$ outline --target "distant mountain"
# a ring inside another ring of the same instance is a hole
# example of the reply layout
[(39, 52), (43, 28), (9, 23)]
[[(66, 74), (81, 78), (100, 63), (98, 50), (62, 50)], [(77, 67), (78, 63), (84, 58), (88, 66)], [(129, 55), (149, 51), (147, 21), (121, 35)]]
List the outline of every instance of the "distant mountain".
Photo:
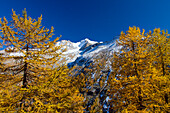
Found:
[(100, 42), (92, 41), (87, 38), (85, 39), (75, 43), (67, 40), (63, 40), (57, 43), (56, 46), (60, 45), (64, 45), (63, 49), (64, 48), (66, 48), (66, 50), (62, 55), (63, 59), (59, 60), (62, 62), (66, 62), (69, 66), (72, 66), (77, 65), (82, 66), (92, 61), (98, 57), (99, 55), (103, 54), (107, 54), (107, 57), (111, 57), (114, 51), (119, 51), (120, 47), (116, 45), (116, 40), (113, 40), (105, 42)]

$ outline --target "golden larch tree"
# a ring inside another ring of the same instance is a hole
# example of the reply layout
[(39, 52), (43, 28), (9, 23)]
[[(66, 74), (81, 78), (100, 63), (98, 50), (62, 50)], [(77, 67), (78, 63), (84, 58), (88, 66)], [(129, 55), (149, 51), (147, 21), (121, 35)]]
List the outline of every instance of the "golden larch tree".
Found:
[[(126, 34), (122, 32), (118, 42), (117, 40), (117, 44), (122, 47), (120, 51), (121, 52), (116, 52), (114, 53), (113, 64), (113, 73), (110, 79), (110, 89), (109, 93), (111, 100), (111, 107), (110, 111), (121, 112), (158, 112), (162, 109), (155, 109), (158, 111), (154, 111), (156, 106), (160, 105), (155, 102), (157, 98), (153, 98), (155, 94), (156, 95), (159, 95), (160, 90), (158, 90), (157, 85), (158, 84), (161, 83), (159, 78), (158, 75), (155, 75), (154, 68), (152, 68), (155, 62), (152, 60), (151, 55), (152, 57), (152, 52), (150, 51), (153, 46), (150, 42), (151, 35), (147, 34), (144, 34), (144, 29), (142, 33), (139, 28), (133, 27), (129, 27), (129, 29)], [(157, 83), (153, 81), (157, 79)], [(162, 77), (160, 77), (161, 79), (162, 81)]]
[(6, 18), (0, 19), (0, 30), (1, 34), (0, 37), (8, 46), (6, 50), (6, 54), (5, 58), (7, 59), (5, 63), (6, 65), (5, 70), (7, 71), (2, 76), (5, 78), (9, 78), (8, 75), (12, 79), (9, 79), (2, 81), (2, 86), (0, 94), (0, 111), (7, 111), (30, 112), (48, 112), (52, 111), (61, 112), (73, 111), (82, 112), (83, 108), (80, 103), (81, 103), (83, 98), (79, 93), (76, 87), (71, 85), (73, 79), (69, 75), (69, 69), (65, 66), (61, 66), (56, 62), (60, 59), (60, 55), (63, 51), (60, 46), (55, 46), (57, 42), (60, 37), (58, 37), (52, 41), (53, 31), (54, 31), (52, 26), (50, 30), (45, 28), (41, 25), (42, 17), (41, 15), (37, 20), (27, 16), (26, 10), (24, 10), (22, 16), (16, 15), (15, 11), (12, 11), (12, 21), (8, 22)]
[(150, 62), (152, 63), (150, 67), (151, 73), (153, 77), (151, 83), (153, 84), (157, 91), (152, 92), (153, 94), (151, 98), (152, 98), (153, 102), (155, 102), (154, 111), (154, 112), (159, 110), (160, 111), (168, 112), (170, 105), (169, 100), (170, 102), (170, 52), (170, 44), (169, 35), (167, 31), (165, 32), (163, 29), (161, 32), (160, 28), (155, 28), (152, 34), (151, 31), (148, 33), (150, 46), (149, 50), (150, 56)]

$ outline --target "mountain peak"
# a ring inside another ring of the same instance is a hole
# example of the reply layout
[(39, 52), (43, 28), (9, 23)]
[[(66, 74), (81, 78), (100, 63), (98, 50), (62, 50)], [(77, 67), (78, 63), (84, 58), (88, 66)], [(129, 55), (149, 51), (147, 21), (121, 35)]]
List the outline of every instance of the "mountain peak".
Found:
[(91, 44), (95, 44), (99, 42), (95, 41), (92, 41), (88, 38), (83, 39), (85, 40), (81, 40), (81, 42), (85, 42), (84, 41)]

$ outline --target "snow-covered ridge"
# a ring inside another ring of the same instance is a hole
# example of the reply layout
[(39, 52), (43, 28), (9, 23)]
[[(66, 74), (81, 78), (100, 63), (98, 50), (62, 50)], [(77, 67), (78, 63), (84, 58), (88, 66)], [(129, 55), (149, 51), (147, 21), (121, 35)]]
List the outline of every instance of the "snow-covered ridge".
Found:
[[(86, 62), (90, 60), (92, 60), (96, 57), (103, 52), (109, 52), (107, 53), (111, 54), (115, 51), (117, 51), (121, 48), (117, 46), (115, 40), (104, 42), (102, 42), (92, 41), (87, 38), (85, 39), (75, 43), (68, 40), (62, 40), (58, 42), (57, 42), (55, 46), (62, 46), (63, 49), (66, 49), (66, 51), (62, 53), (62, 58), (59, 62), (62, 64), (69, 64), (74, 65), (78, 64), (82, 65)], [(14, 56), (22, 56), (23, 54), (18, 52), (14, 52), (7, 55)], [(1, 54), (6, 52), (3, 50), (1, 51), (0, 52)]]
[(68, 40), (64, 40), (60, 41), (55, 45), (58, 46), (64, 46), (62, 47), (67, 49), (66, 50), (62, 55), (63, 55), (63, 59), (62, 60), (66, 61), (66, 63), (74, 62), (77, 58), (81, 56), (81, 54), (84, 50), (85, 48), (91, 45), (97, 44), (99, 42), (95, 41), (92, 41), (87, 38), (85, 38), (85, 39), (75, 43)]
[(67, 50), (62, 54), (64, 59), (65, 60), (67, 64), (76, 65), (76, 64), (81, 65), (82, 65), (86, 62), (92, 60), (93, 60), (93, 58), (98, 56), (102, 52), (108, 52), (111, 56), (114, 51), (117, 51), (121, 48), (116, 45), (116, 41), (115, 40), (104, 42), (102, 42), (92, 41), (87, 38), (83, 40), (82, 40), (79, 42), (75, 43), (70, 41), (64, 40), (61, 42), (59, 43), (64, 45), (66, 45)]
[[(87, 44), (88, 44), (92, 45), (97, 43), (99, 42), (89, 40), (87, 37), (86, 39), (82, 40), (79, 42), (77, 42), (75, 43), (68, 40), (62, 40), (57, 43), (56, 46), (61, 45), (62, 45), (72, 48), (80, 48)], [(101, 41), (100, 43), (102, 43)]]

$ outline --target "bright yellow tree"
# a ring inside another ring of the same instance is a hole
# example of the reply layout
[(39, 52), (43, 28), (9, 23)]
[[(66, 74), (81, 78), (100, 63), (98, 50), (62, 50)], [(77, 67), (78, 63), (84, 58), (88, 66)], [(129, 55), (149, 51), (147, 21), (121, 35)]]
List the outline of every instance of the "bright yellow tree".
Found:
[[(1, 34), (0, 38), (9, 46), (6, 50), (6, 54), (5, 58), (7, 59), (5, 63), (7, 67), (3, 70), (6, 70), (6, 73), (2, 74), (3, 78), (8, 78), (1, 82), (0, 103), (0, 111), (7, 111), (30, 112), (48, 112), (52, 111), (61, 112), (68, 112), (66, 111), (75, 112), (82, 112), (83, 108), (80, 103), (81, 103), (83, 98), (79, 94), (79, 92), (76, 87), (71, 85), (73, 79), (69, 75), (69, 69), (65, 66), (61, 66), (56, 62), (60, 59), (60, 55), (63, 50), (60, 50), (61, 46), (55, 46), (59, 37), (52, 41), (51, 40), (53, 33), (53, 27), (51, 27), (51, 30), (47, 29), (41, 25), (42, 17), (41, 15), (37, 20), (27, 16), (26, 10), (24, 10), (22, 16), (16, 15), (15, 11), (12, 11), (12, 21), (8, 22), (6, 18), (0, 19), (0, 30)], [(13, 52), (15, 53), (13, 56)]]
[[(164, 79), (163, 77), (158, 75), (161, 72), (155, 71), (156, 69), (155, 65), (157, 61), (153, 60), (152, 57), (153, 55), (151, 51), (155, 51), (155, 53), (159, 53), (153, 48), (153, 44), (156, 42), (151, 43), (151, 38), (155, 38), (149, 34), (151, 33), (145, 34), (144, 33), (144, 29), (142, 33), (139, 28), (133, 27), (129, 27), (129, 29), (126, 34), (122, 32), (118, 42), (116, 43), (120, 46), (122, 46), (122, 48), (119, 52), (115, 52), (114, 54), (113, 67), (113, 71), (114, 71), (110, 79), (110, 90), (109, 94), (111, 99), (110, 104), (111, 102), (111, 111), (118, 112), (159, 112), (162, 111), (160, 110), (167, 111), (167, 104), (162, 103), (162, 105), (157, 103), (158, 101), (163, 102), (163, 98), (161, 99), (153, 98), (155, 97), (159, 97), (159, 95), (164, 95), (158, 87), (157, 85), (165, 82), (161, 81), (163, 82), (160, 81)], [(168, 87), (164, 84), (166, 87), (165, 89), (167, 93)], [(160, 106), (164, 106), (164, 108), (162, 107)], [(154, 73), (159, 72), (156, 74)]]
[(170, 45), (169, 34), (163, 30), (161, 32), (160, 28), (155, 28), (152, 34), (151, 31), (148, 35), (150, 36), (149, 41), (150, 45), (151, 45), (149, 50), (150, 54), (150, 60), (152, 63), (152, 64), (150, 68), (152, 71), (151, 75), (152, 74), (153, 75), (152, 79), (152, 83), (157, 90), (153, 92), (153, 96), (151, 97), (154, 101), (156, 105), (154, 106), (154, 110), (158, 110), (168, 112), (169, 106), (170, 108), (170, 102), (169, 104), (170, 98), (170, 66), (169, 68), (170, 60)]

